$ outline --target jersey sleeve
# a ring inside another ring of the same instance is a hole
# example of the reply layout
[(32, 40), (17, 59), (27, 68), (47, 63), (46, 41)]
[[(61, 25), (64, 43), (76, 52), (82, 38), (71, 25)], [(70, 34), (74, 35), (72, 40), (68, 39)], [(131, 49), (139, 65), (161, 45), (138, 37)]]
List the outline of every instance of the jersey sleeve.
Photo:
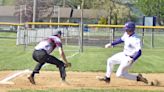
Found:
[(55, 36), (50, 36), (49, 38), (54, 41), (52, 41), (55, 45), (53, 46), (58, 47), (62, 47), (62, 43), (60, 39), (61, 38), (59, 38)]
[(141, 43), (140, 39), (136, 39), (135, 43), (134, 47), (135, 45), (136, 51), (137, 51), (141, 49)]
[(139, 51), (137, 51), (134, 55), (133, 57), (132, 55), (133, 60), (135, 61), (141, 56), (142, 52), (140, 49)]
[(111, 43), (112, 46), (114, 46), (123, 42), (125, 42), (120, 38)]
[(61, 41), (56, 41), (55, 43), (57, 47), (62, 47), (62, 45)]
[(133, 60), (136, 61), (141, 55), (142, 54), (141, 45), (140, 39), (135, 39), (136, 41), (135, 42), (135, 46), (134, 44), (135, 48), (135, 52), (136, 51), (134, 55), (133, 56)]
[(58, 37), (54, 37), (54, 40), (56, 47), (62, 47), (62, 42), (61, 41)]

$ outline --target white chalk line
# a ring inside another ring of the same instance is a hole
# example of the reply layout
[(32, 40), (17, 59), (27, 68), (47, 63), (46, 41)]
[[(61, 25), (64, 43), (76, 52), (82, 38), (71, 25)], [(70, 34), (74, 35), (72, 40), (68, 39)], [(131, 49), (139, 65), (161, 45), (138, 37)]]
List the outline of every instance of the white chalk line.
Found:
[[(72, 58), (78, 54), (80, 53), (78, 52), (75, 53), (69, 56), (66, 56), (67, 59)], [(48, 65), (51, 65), (47, 63), (42, 67), (44, 67)]]
[(9, 82), (10, 80), (20, 75), (25, 74), (31, 71), (29, 69), (25, 69), (25, 70), (17, 72), (13, 74), (12, 75), (5, 78), (0, 81), (0, 84), (15, 84), (13, 82)]
[(80, 53), (78, 52), (74, 53), (73, 55), (65, 57), (68, 59), (73, 57), (77, 55), (78, 54)]
[[(25, 70), (17, 72), (13, 74), (12, 75), (5, 78), (0, 81), (0, 84), (14, 84), (14, 82), (9, 81), (20, 75), (25, 74), (30, 72), (30, 69), (25, 69)], [(68, 59), (73, 57), (77, 55), (78, 54), (80, 53), (78, 52), (77, 52), (72, 55), (65, 57)], [(45, 64), (43, 67), (47, 66), (49, 64)]]

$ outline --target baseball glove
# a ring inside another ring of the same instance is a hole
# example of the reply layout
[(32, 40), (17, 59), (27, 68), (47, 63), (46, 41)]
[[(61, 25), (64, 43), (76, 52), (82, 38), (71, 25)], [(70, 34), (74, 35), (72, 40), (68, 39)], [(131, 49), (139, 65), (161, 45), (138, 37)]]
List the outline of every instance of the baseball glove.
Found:
[(65, 67), (71, 67), (71, 63), (67, 63), (66, 62)]

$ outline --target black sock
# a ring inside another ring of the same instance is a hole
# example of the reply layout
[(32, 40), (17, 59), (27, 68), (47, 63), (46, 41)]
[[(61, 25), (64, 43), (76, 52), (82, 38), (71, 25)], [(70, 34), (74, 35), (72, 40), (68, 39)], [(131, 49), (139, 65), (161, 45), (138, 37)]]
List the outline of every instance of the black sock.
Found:
[(34, 77), (35, 76), (35, 72), (32, 72), (31, 76)]
[(61, 67), (59, 67), (60, 75), (63, 81), (65, 81), (66, 74), (65, 67), (63, 66)]

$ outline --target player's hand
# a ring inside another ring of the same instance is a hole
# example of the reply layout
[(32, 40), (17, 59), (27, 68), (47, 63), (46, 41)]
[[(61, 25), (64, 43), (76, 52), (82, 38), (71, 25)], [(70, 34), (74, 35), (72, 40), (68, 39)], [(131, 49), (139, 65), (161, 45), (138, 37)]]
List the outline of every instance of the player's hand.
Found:
[(67, 63), (66, 62), (65, 67), (71, 67), (71, 63)]
[(111, 48), (112, 47), (111, 43), (109, 43), (105, 45), (105, 48)]

